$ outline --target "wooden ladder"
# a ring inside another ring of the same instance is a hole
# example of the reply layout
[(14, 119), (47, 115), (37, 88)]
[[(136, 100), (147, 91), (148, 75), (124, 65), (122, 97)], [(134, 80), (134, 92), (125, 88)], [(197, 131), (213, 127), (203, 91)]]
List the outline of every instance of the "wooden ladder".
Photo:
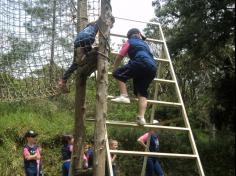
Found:
[[(175, 131), (180, 131), (188, 133), (189, 140), (192, 148), (193, 154), (166, 153), (155, 152), (157, 153), (144, 151), (144, 152), (133, 151), (117, 150), (110, 150), (109, 145), (107, 131), (106, 134), (106, 146), (109, 166), (109, 170), (110, 176), (113, 176), (112, 165), (110, 155), (113, 154), (127, 155), (144, 156), (143, 168), (142, 169), (141, 176), (145, 176), (145, 172), (146, 168), (147, 158), (151, 156), (157, 157), (172, 158), (177, 158), (192, 159), (196, 160), (196, 163), (198, 168), (198, 172), (200, 176), (205, 176), (198, 152), (193, 135), (188, 118), (183, 100), (181, 94), (176, 77), (174, 70), (165, 39), (162, 29), (160, 24), (156, 23), (154, 24), (158, 25), (159, 31), (159, 35), (162, 40), (150, 39), (145, 40), (148, 42), (158, 43), (161, 47), (159, 57), (155, 59), (157, 60), (158, 66), (157, 78), (154, 79), (155, 90), (153, 99), (147, 102), (152, 105), (150, 123), (144, 126), (140, 126), (135, 123), (122, 122), (118, 121), (106, 121), (106, 126), (114, 126), (135, 128), (156, 129)], [(154, 118), (155, 111), (158, 105), (171, 106), (181, 108), (182, 116), (184, 121), (185, 127), (177, 127), (157, 125), (152, 125)], [(169, 84), (175, 87), (178, 102), (159, 101), (157, 96), (159, 91), (159, 84)], [(160, 75), (163, 64), (169, 65), (168, 66), (171, 79), (166, 79), (160, 78)], [(126, 38), (122, 35), (117, 34), (111, 34), (111, 36), (120, 37)], [(108, 99), (114, 98), (114, 96), (108, 96)], [(149, 149), (150, 138), (147, 144)], [(135, 101), (138, 99), (132, 99)], [(112, 54), (117, 54), (116, 52)], [(153, 24), (155, 23), (150, 23)]]

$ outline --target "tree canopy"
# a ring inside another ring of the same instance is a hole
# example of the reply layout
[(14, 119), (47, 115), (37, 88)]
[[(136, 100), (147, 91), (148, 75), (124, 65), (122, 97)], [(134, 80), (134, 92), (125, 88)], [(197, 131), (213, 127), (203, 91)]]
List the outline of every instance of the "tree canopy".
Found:
[[(184, 99), (188, 104), (197, 107), (192, 110), (198, 112), (196, 119), (201, 121), (205, 127), (205, 125), (215, 124), (218, 129), (228, 128), (234, 131), (235, 128), (233, 124), (235, 108), (234, 91), (235, 83), (234, 79), (235, 75), (235, 44), (234, 39), (235, 35), (234, 30), (235, 30), (234, 23), (235, 18), (234, 13), (235, 6), (234, 1), (230, 0), (180, 0), (165, 0), (162, 7), (158, 1), (154, 1), (153, 5), (155, 8), (156, 17), (152, 20), (162, 24), (164, 28), (167, 41), (171, 56), (175, 65), (176, 72), (178, 76)], [(151, 36), (156, 32), (150, 25), (146, 30), (147, 34)]]

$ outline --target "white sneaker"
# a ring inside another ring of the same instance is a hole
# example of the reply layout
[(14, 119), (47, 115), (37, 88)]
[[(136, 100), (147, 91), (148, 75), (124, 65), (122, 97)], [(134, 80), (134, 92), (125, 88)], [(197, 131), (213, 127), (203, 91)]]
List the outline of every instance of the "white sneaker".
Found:
[(129, 104), (130, 103), (130, 99), (127, 97), (120, 95), (122, 96), (119, 96), (113, 99), (111, 99), (111, 101), (120, 103), (124, 103)]
[(145, 118), (143, 118), (137, 117), (137, 121), (136, 119), (137, 124), (142, 126), (146, 124), (146, 122)]

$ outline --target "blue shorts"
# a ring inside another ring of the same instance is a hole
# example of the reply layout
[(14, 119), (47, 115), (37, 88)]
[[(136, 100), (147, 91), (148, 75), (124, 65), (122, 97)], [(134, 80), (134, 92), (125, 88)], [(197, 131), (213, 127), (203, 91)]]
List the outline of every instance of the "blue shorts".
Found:
[(130, 60), (129, 63), (119, 68), (113, 72), (113, 77), (120, 81), (124, 82), (124, 83), (128, 80), (132, 78), (133, 80), (134, 93), (136, 96), (139, 95), (147, 98), (148, 96), (148, 88), (150, 84), (155, 77), (156, 75), (156, 70), (157, 70), (155, 66), (150, 65), (142, 63), (136, 61)]

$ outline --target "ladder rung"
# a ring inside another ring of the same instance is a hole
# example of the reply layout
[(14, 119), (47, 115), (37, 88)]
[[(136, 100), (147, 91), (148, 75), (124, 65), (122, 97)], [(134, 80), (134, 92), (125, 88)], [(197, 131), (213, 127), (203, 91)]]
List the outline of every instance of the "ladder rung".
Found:
[(135, 123), (129, 122), (113, 121), (111, 121), (107, 120), (106, 123), (107, 125), (118, 126), (128, 127), (141, 128), (157, 129), (169, 130), (182, 131), (189, 131), (189, 128), (181, 127), (165, 126), (157, 125), (149, 124), (142, 126), (139, 125)]
[[(170, 106), (182, 106), (182, 104), (181, 103), (171, 102), (160, 101), (154, 100), (147, 100), (148, 103), (155, 104), (163, 105)], [(109, 99), (116, 98), (113, 96), (108, 95), (107, 98)], [(135, 98), (131, 98), (129, 99), (137, 101), (139, 99)]]
[[(154, 57), (154, 61), (155, 60), (158, 62), (171, 62), (169, 60), (161, 58), (158, 58)], [(112, 51), (112, 54), (117, 55), (120, 53)]]
[(161, 26), (160, 23), (153, 22), (147, 21), (142, 21), (138, 20), (130, 19), (120, 17), (116, 17), (115, 15), (116, 20), (117, 19), (128, 21), (141, 23), (148, 24), (156, 25), (160, 27)]
[[(128, 127), (139, 128), (156, 129), (165, 130), (182, 131), (189, 131), (189, 128), (181, 127), (165, 126), (149, 124), (147, 124), (143, 126), (141, 126), (135, 123), (122, 121), (113, 121), (107, 120), (106, 123), (107, 125), (116, 126)], [(86, 121), (91, 122), (95, 122), (95, 119), (86, 119)]]
[(152, 100), (147, 100), (148, 103), (163, 105), (170, 106), (177, 106), (178, 107), (183, 105), (181, 103), (171, 102), (160, 101)]
[[(147, 38), (146, 41), (155, 42), (162, 44), (165, 42), (163, 40), (159, 40), (151, 38)], [(127, 36), (126, 35), (116, 34), (112, 33), (109, 35), (117, 37), (127, 38)]]
[(173, 80), (169, 80), (156, 78), (155, 77), (154, 81), (165, 83), (175, 83), (175, 81)]
[[(155, 77), (154, 81), (165, 83), (175, 83), (175, 81), (173, 80), (169, 80), (156, 78)], [(112, 72), (108, 72), (108, 75), (112, 75)]]
[(179, 158), (192, 159), (196, 159), (197, 157), (197, 155), (191, 154), (184, 154), (168, 153), (163, 153), (147, 152), (142, 152), (134, 151), (118, 150), (110, 150), (110, 153), (115, 154), (127, 155), (144, 156), (150, 156), (166, 158)]
[(157, 61), (162, 62), (171, 62), (169, 60), (165, 59), (157, 58)]

